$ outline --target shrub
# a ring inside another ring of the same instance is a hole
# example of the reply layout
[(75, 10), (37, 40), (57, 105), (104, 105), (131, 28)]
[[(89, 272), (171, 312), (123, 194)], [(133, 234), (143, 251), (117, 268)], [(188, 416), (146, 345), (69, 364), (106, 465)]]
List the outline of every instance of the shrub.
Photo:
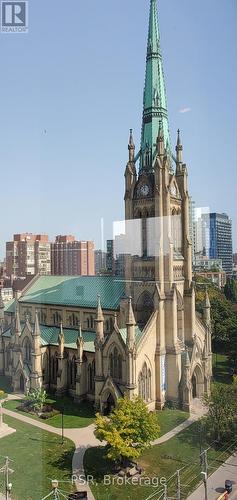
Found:
[(0, 399), (2, 399), (6, 397), (8, 395), (2, 390), (0, 390)]
[(53, 409), (50, 411), (43, 411), (43, 412), (40, 416), (40, 418), (46, 420), (59, 414), (60, 414), (60, 411), (56, 410), (57, 409)]

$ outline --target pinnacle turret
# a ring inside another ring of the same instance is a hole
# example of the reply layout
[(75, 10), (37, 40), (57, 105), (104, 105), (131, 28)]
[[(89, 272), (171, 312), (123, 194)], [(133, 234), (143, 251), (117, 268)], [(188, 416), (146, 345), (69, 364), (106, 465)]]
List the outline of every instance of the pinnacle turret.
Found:
[(35, 319), (34, 328), (33, 332), (34, 336), (41, 336), (39, 321), (38, 312), (36, 309), (35, 314)]
[(101, 303), (100, 295), (99, 294), (97, 298), (97, 302), (96, 319), (98, 321), (104, 321), (104, 318), (102, 310)]
[(79, 322), (78, 336), (77, 339), (77, 348), (78, 358), (81, 363), (83, 359), (83, 358), (84, 340), (82, 335), (81, 322)]
[(21, 325), (20, 320), (19, 309), (18, 304), (16, 304), (15, 315), (15, 326), (14, 333), (16, 338), (18, 338), (21, 334)]
[(176, 159), (177, 167), (181, 165), (179, 164), (182, 164), (182, 155), (183, 147), (181, 141), (180, 135), (180, 131), (178, 128), (177, 135), (176, 153)]
[(128, 306), (128, 312), (126, 325), (127, 329), (127, 346), (129, 350), (133, 350), (133, 349), (135, 345), (135, 329), (136, 323), (133, 310), (132, 303), (132, 299), (133, 298), (129, 297)]
[(63, 329), (63, 325), (61, 321), (59, 334), (58, 336), (59, 352), (60, 357), (62, 358), (64, 354), (64, 349), (65, 339)]
[(95, 325), (97, 340), (101, 342), (103, 342), (104, 338), (104, 318), (102, 309), (101, 304), (100, 295), (98, 295), (97, 300), (97, 308), (96, 312)]
[(134, 161), (135, 147), (134, 141), (133, 138), (133, 130), (131, 129), (130, 128), (129, 145), (128, 143), (129, 157), (129, 162), (133, 162)]
[(128, 306), (128, 315), (126, 324), (130, 326), (135, 326), (136, 324), (136, 323), (133, 310), (132, 303), (132, 297), (129, 297)]
[(0, 289), (0, 310), (3, 309), (4, 309), (4, 301), (3, 303), (2, 293)]

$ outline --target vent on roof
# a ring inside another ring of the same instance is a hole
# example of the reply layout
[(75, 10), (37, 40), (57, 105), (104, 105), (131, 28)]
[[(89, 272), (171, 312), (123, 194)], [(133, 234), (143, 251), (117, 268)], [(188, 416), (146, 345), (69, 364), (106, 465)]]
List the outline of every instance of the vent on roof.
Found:
[(77, 286), (76, 289), (76, 295), (82, 297), (83, 297), (84, 293), (84, 287), (82, 286)]

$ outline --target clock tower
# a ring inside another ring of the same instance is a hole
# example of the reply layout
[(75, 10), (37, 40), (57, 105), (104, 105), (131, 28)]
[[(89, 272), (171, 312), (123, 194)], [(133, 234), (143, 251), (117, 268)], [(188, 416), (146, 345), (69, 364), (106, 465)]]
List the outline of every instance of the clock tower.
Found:
[(132, 297), (136, 321), (141, 329), (147, 330), (156, 312), (156, 378), (161, 382), (157, 384), (157, 400), (162, 404), (161, 373), (165, 358), (168, 396), (172, 399), (177, 398), (182, 369), (182, 354), (187, 346), (192, 344), (195, 326), (195, 294), (192, 282), (192, 256), (189, 229), (189, 198), (187, 180), (187, 168), (182, 159), (183, 150), (179, 130), (175, 151), (172, 151), (169, 128), (166, 93), (158, 24), (157, 5), (156, 0), (150, 0), (150, 8), (146, 63), (146, 70), (143, 105), (141, 140), (140, 149), (136, 155), (132, 129), (130, 133), (128, 147), (129, 157), (125, 172), (125, 220), (127, 248), (125, 264), (126, 294)]

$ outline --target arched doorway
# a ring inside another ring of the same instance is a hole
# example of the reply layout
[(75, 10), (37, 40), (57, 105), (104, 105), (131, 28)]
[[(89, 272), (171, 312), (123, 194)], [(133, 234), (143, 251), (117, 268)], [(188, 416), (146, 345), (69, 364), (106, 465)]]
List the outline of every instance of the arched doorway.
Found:
[(192, 383), (192, 395), (193, 399), (202, 397), (204, 393), (204, 375), (202, 370), (200, 366), (198, 365), (197, 365), (194, 370), (191, 381)]
[(20, 387), (20, 391), (23, 392), (24, 392), (25, 388), (25, 384), (24, 377), (21, 373), (20, 378), (20, 384), (19, 382)]
[(103, 415), (107, 416), (108, 415), (112, 412), (116, 405), (114, 396), (113, 395), (111, 392), (105, 392), (107, 393), (103, 396), (102, 403), (102, 411)]
[(193, 374), (192, 379), (192, 396), (194, 400), (197, 396), (197, 382), (195, 374)]

